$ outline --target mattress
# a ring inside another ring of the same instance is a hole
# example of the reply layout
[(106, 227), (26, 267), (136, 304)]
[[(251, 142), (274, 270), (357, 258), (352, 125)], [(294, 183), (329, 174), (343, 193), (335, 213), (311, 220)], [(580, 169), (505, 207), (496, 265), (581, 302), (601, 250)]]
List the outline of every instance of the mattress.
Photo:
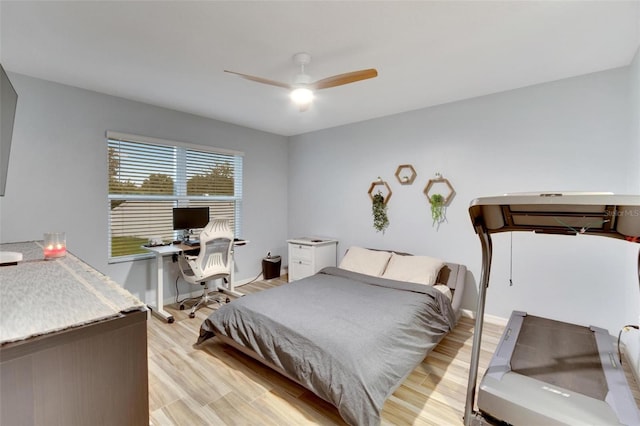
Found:
[(344, 420), (353, 425), (374, 425), (380, 423), (380, 411), (387, 398), (451, 329), (455, 326), (456, 314), (446, 296), (431, 286), (389, 280), (356, 273), (337, 268), (326, 268), (316, 275), (284, 285), (240, 298), (218, 309), (202, 323), (200, 343), (215, 335), (225, 336), (248, 350), (251, 355), (286, 375), (337, 407)]

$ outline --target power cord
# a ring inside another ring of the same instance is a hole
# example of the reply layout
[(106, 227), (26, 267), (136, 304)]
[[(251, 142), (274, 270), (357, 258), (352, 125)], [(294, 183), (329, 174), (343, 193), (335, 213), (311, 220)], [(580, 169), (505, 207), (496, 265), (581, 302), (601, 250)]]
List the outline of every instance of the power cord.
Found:
[(262, 272), (260, 272), (255, 278), (250, 281), (244, 284), (249, 284), (255, 282), (262, 274)]
[(513, 232), (511, 232), (510, 235), (510, 259), (509, 286), (513, 286), (513, 237)]
[(178, 304), (183, 302), (187, 300), (189, 300), (189, 298), (186, 298), (182, 300), (179, 300), (179, 294), (178, 281), (180, 277), (178, 275), (175, 280), (175, 288), (176, 292), (175, 303)]
[[(640, 327), (636, 325), (626, 325), (621, 328), (621, 329), (618, 335), (618, 340), (617, 344), (619, 360), (622, 365), (622, 363), (620, 347), (620, 341), (621, 335), (623, 331), (628, 331), (630, 327), (631, 328), (638, 330), (640, 330)], [(638, 255), (638, 276), (639, 286), (640, 284), (640, 250), (639, 248)]]
[(180, 277), (179, 275), (177, 278), (176, 276), (175, 285), (176, 292), (175, 303), (177, 304), (181, 304), (187, 301), (199, 299), (199, 297), (188, 297), (181, 300), (179, 300), (179, 294), (178, 281)]
[(620, 364), (622, 364), (622, 360), (620, 347), (621, 335), (623, 331), (627, 331), (631, 328), (638, 330), (640, 330), (640, 327), (637, 325), (633, 325), (629, 324), (624, 326), (620, 329), (618, 336), (617, 344), (617, 348), (618, 354)]

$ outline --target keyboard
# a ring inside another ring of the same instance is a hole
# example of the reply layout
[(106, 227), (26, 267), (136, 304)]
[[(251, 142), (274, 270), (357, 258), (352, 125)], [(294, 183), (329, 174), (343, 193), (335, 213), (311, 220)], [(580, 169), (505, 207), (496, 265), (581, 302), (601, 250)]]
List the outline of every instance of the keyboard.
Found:
[(200, 244), (200, 240), (187, 240), (189, 241), (184, 241), (184, 244), (190, 246), (196, 246)]

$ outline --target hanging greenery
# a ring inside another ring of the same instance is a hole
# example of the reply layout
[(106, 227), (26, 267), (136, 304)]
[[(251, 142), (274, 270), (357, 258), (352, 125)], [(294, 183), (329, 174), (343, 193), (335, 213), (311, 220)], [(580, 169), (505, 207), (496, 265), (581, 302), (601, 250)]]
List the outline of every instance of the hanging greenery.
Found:
[(380, 190), (377, 193), (373, 195), (372, 208), (373, 220), (374, 218), (373, 225), (378, 232), (382, 231), (384, 235), (386, 229), (389, 225), (389, 220), (387, 214), (387, 206), (384, 201), (384, 197)]
[(442, 223), (445, 219), (445, 214), (444, 197), (440, 194), (434, 194), (430, 196), (431, 213), (433, 221), (433, 225)]

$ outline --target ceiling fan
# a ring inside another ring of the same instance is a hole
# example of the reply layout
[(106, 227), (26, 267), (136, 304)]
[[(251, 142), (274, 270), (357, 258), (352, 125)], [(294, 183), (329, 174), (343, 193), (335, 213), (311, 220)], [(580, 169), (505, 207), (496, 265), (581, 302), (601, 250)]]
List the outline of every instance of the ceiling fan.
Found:
[(305, 73), (305, 66), (311, 62), (311, 55), (305, 52), (294, 54), (293, 59), (294, 63), (300, 66), (300, 72), (295, 78), (293, 83), (289, 84), (254, 76), (228, 70), (223, 70), (225, 72), (237, 75), (245, 79), (261, 83), (284, 88), (291, 91), (290, 97), (294, 103), (298, 106), (300, 111), (307, 111), (314, 97), (314, 90), (319, 90), (343, 85), (359, 81), (376, 77), (378, 74), (376, 69), (367, 69), (340, 74), (329, 77), (313, 82), (308, 74)]

